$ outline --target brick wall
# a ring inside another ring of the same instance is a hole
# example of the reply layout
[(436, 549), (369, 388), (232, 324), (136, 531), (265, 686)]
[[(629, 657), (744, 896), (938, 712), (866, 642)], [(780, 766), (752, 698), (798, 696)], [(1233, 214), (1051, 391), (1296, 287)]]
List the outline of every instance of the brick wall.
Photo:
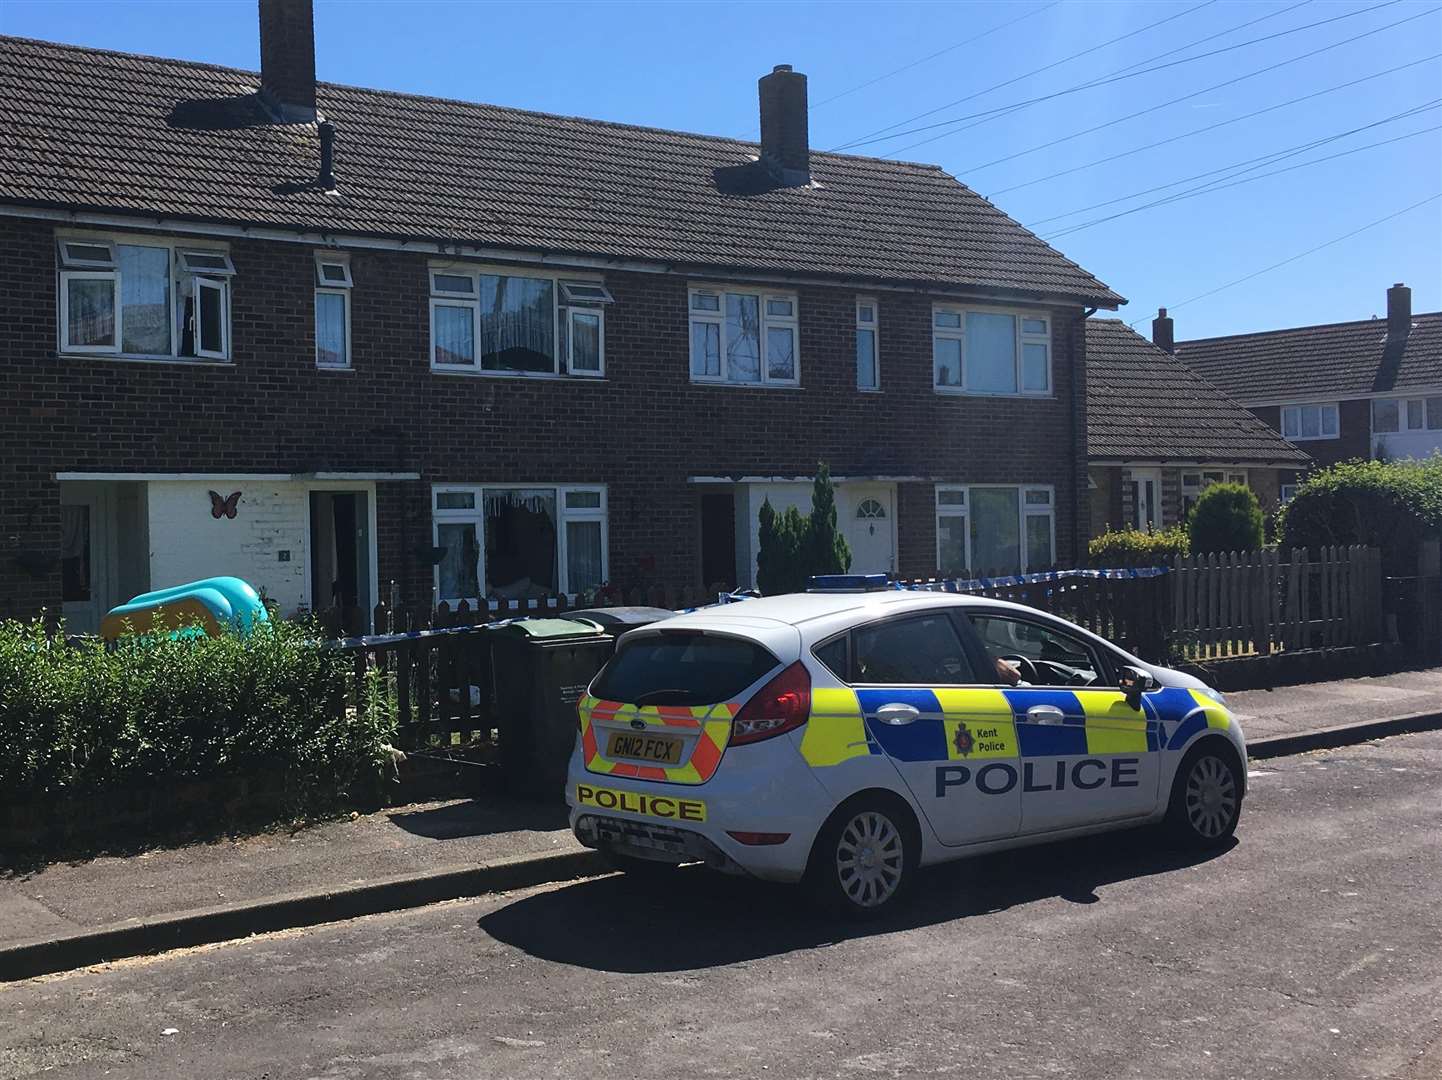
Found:
[[(59, 604), (59, 573), (52, 565), (33, 576), (15, 564), (14, 550), (58, 551), (60, 526), (58, 471), (207, 472), (419, 471), (422, 481), (378, 485), (377, 529), (382, 596), (394, 578), (407, 598), (429, 597), (432, 570), (416, 553), (430, 542), (430, 483), (604, 483), (609, 485), (609, 550), (612, 581), (699, 582), (699, 490), (691, 475), (808, 475), (822, 459), (839, 475), (905, 475), (974, 483), (1043, 483), (1056, 485), (1058, 560), (1071, 563), (1086, 532), (1084, 426), (1073, 406), (1082, 337), (1080, 308), (1052, 308), (1055, 396), (1044, 400), (945, 397), (931, 390), (930, 296), (881, 292), (879, 317), (882, 394), (855, 391), (853, 290), (810, 286), (798, 288), (800, 389), (757, 389), (692, 384), (688, 374), (687, 278), (613, 271), (604, 277), (617, 302), (607, 310), (605, 380), (547, 380), (439, 375), (429, 371), (426, 257), (403, 252), (353, 252), (353, 372), (317, 371), (314, 362), (312, 249), (295, 243), (233, 240), (233, 364), (167, 364), (56, 356), (54, 231), (51, 223), (0, 218), (0, 359), (7, 378), (0, 435), (0, 616)], [(898, 572), (921, 577), (936, 570), (931, 484), (902, 484), (898, 486)]]

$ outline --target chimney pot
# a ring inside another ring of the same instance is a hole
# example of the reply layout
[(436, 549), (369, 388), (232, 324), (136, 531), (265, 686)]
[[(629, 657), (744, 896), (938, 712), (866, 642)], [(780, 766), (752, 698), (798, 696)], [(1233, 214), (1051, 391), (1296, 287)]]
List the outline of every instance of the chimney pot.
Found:
[(773, 71), (758, 80), (762, 161), (783, 186), (804, 186), (810, 182), (807, 83), (806, 76), (783, 64), (774, 66)]
[(1174, 353), (1174, 326), (1173, 319), (1167, 315), (1167, 308), (1161, 307), (1158, 311), (1158, 315), (1152, 322), (1152, 340), (1155, 346), (1169, 353)]
[(1401, 345), (1405, 343), (1409, 335), (1412, 321), (1411, 298), (1411, 289), (1399, 282), (1393, 285), (1387, 292), (1387, 340), (1389, 344)]
[(317, 119), (313, 9), (312, 0), (259, 0), (260, 53), (261, 57), (261, 93), (277, 118), (284, 123), (311, 123)]

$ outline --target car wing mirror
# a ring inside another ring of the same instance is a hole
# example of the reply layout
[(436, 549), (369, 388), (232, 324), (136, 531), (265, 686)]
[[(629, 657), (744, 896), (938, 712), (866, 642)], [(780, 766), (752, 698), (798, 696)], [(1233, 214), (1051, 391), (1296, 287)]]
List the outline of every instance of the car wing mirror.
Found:
[(1124, 694), (1128, 705), (1135, 710), (1141, 711), (1141, 699), (1143, 694), (1158, 687), (1157, 680), (1153, 675), (1137, 667), (1128, 665), (1121, 668), (1118, 682), (1118, 686)]

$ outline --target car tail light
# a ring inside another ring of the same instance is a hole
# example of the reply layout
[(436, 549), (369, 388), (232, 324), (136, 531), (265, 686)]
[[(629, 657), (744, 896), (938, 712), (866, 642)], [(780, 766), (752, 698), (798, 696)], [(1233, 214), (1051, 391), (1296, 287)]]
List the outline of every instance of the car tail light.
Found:
[(798, 661), (782, 671), (753, 696), (733, 719), (731, 743), (737, 745), (758, 742), (797, 728), (808, 720), (810, 709), (811, 687), (810, 676), (804, 665)]

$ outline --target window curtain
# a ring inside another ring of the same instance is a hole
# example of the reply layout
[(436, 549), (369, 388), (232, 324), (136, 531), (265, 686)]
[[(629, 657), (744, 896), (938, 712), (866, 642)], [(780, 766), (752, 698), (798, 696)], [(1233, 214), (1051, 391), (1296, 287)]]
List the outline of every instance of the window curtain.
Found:
[(475, 599), (480, 596), (477, 574), (477, 558), (479, 554), (474, 525), (470, 523), (443, 523), (438, 526), (438, 545), (445, 550), (439, 566), (439, 591), (441, 600)]
[(760, 358), (760, 331), (759, 298), (754, 295), (726, 293), (726, 329), (729, 378), (735, 381), (756, 382), (761, 381)]
[(600, 521), (572, 521), (567, 523), (567, 535), (568, 589), (572, 592), (582, 592), (599, 587), (603, 583), (602, 558), (602, 527)]
[(549, 280), (481, 274), (481, 360), (483, 369), (546, 372), (555, 371), (555, 339), (554, 284)]
[(436, 363), (443, 364), (470, 365), (475, 363), (475, 346), (472, 310), (468, 307), (438, 304), (435, 309)]
[(80, 346), (114, 345), (115, 327), (115, 300), (113, 278), (100, 279), (72, 279), (67, 282), (68, 294), (68, 317), (67, 338), (70, 344)]
[(120, 271), (123, 338), (122, 347), (123, 352), (147, 355), (169, 355), (171, 351), (171, 332), (169, 251), (165, 248), (123, 244), (116, 247), (118, 267)]
[(1019, 490), (1014, 488), (971, 488), (971, 513), (972, 571), (988, 576), (1019, 574), (1021, 567), (1021, 544), (1019, 512)]
[(335, 293), (316, 293), (316, 333), (319, 364), (327, 366), (347, 366), (345, 331), (345, 297)]

